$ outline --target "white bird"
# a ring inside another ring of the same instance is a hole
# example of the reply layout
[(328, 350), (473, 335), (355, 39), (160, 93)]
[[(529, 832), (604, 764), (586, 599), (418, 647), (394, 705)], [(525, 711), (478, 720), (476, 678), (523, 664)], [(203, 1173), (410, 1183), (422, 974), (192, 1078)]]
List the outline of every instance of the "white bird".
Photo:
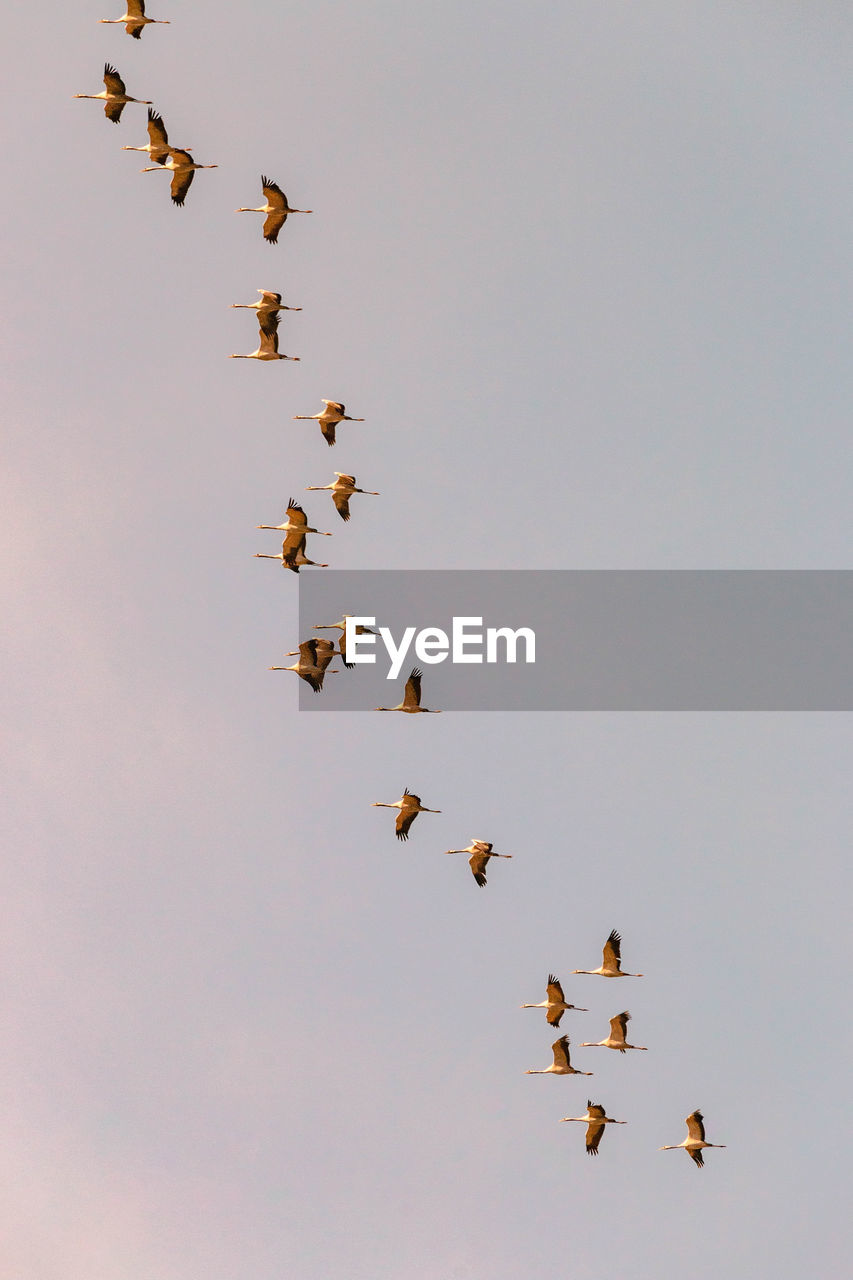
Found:
[(258, 316), (259, 326), (259, 346), (254, 352), (245, 354), (231, 353), (230, 358), (238, 358), (255, 359), (263, 361), (288, 360), (299, 362), (301, 358), (289, 356), (279, 352), (278, 328), (279, 324), (277, 313), (269, 312), (260, 312)]
[(603, 957), (602, 964), (598, 969), (590, 971), (576, 970), (572, 973), (597, 975), (611, 977), (633, 976), (638, 978), (644, 976), (643, 974), (631, 974), (621, 970), (621, 936), (614, 928), (609, 935), (603, 947)]
[(315, 420), (319, 422), (322, 434), (331, 448), (335, 443), (335, 429), (337, 424), (342, 421), (350, 421), (361, 422), (365, 419), (351, 417), (345, 413), (345, 407), (343, 403), (324, 399), (323, 404), (327, 407), (316, 415), (294, 415), (294, 420)]
[[(339, 641), (339, 652), (344, 665), (348, 669), (352, 669), (355, 664), (347, 661), (346, 652), (346, 619), (352, 615), (344, 615), (344, 617), (340, 622), (333, 624), (315, 624), (314, 629), (338, 629), (342, 632)], [(370, 628), (359, 624), (355, 626), (355, 634), (360, 635), (369, 634), (374, 635), (377, 633)]]
[(423, 672), (412, 666), (403, 696), (403, 701), (397, 703), (396, 707), (374, 707), (373, 711), (405, 711), (407, 715), (413, 716), (421, 712), (425, 715), (434, 716), (441, 716), (441, 711), (433, 711), (428, 707), (421, 707), (421, 679)]
[(629, 1049), (647, 1051), (647, 1047), (629, 1044), (625, 1039), (627, 1024), (631, 1019), (629, 1011), (625, 1011), (610, 1020), (610, 1033), (608, 1037), (600, 1042), (581, 1042), (581, 1047), (605, 1047), (623, 1052)]
[[(149, 142), (143, 146), (123, 146), (124, 150), (147, 152), (153, 162), (159, 166), (165, 165), (170, 153), (166, 128), (161, 115), (149, 106), (147, 131), (149, 138)], [(192, 148), (184, 148), (184, 152), (189, 152)]]
[(395, 803), (373, 802), (372, 807), (389, 807), (399, 809), (395, 824), (395, 829), (398, 840), (404, 841), (408, 839), (408, 833), (418, 813), (423, 812), (440, 813), (441, 811), (427, 808), (422, 805), (419, 797), (405, 789), (401, 799)]
[(290, 213), (312, 213), (312, 210), (302, 210), (289, 207), (286, 196), (277, 183), (262, 175), (261, 179), (263, 192), (266, 198), (266, 203), (262, 206), (249, 208), (241, 207), (237, 211), (259, 212), (267, 215), (263, 227), (263, 235), (266, 241), (271, 244), (277, 243), (278, 234)]
[(467, 848), (444, 851), (447, 854), (466, 853), (470, 854), (469, 865), (477, 884), (482, 887), (487, 883), (485, 872), (486, 867), (491, 857), (512, 858), (512, 855), (495, 853), (490, 842), (474, 839)]
[(587, 1009), (575, 1006), (566, 1002), (561, 984), (552, 973), (548, 978), (546, 1000), (537, 1004), (525, 1004), (520, 1008), (543, 1008), (547, 1009), (546, 1018), (547, 1022), (557, 1028), (565, 1010), (588, 1011)]
[(583, 1117), (564, 1117), (560, 1122), (578, 1122), (587, 1124), (586, 1139), (586, 1150), (588, 1155), (597, 1155), (605, 1125), (610, 1123), (623, 1124), (628, 1123), (608, 1117), (600, 1104), (594, 1104), (588, 1100), (588, 1108), (587, 1115)]
[(170, 20), (159, 20), (146, 17), (144, 0), (126, 0), (127, 11), (122, 17), (115, 19), (103, 19), (99, 20), (101, 24), (125, 24), (126, 33), (139, 40), (145, 26), (153, 24), (170, 25)]
[(104, 69), (104, 78), (105, 90), (97, 95), (75, 94), (74, 98), (79, 98), (105, 101), (104, 112), (107, 119), (118, 124), (124, 107), (127, 103), (137, 103), (150, 106), (154, 105), (148, 100), (139, 100), (126, 94), (126, 87), (123, 80), (115, 68), (107, 62)]
[(143, 168), (140, 172), (172, 171), (173, 175), (170, 187), (171, 201), (177, 206), (183, 206), (186, 195), (193, 180), (195, 171), (202, 169), (212, 169), (220, 166), (215, 164), (209, 165), (196, 164), (188, 150), (182, 149), (169, 148), (168, 159), (153, 166)]
[(570, 1041), (568, 1035), (564, 1035), (552, 1044), (553, 1058), (553, 1063), (545, 1069), (537, 1070), (527, 1070), (524, 1074), (546, 1074), (551, 1073), (559, 1075), (570, 1075), (574, 1074), (590, 1076), (594, 1073), (576, 1070), (571, 1064), (569, 1050)]
[(300, 644), (298, 661), (290, 666), (273, 666), (269, 670), (287, 670), (294, 671), (318, 693), (322, 688), (326, 670), (334, 656), (334, 646), (332, 642), (324, 639), (313, 638)]
[(281, 310), (302, 311), (302, 307), (294, 307), (283, 304), (281, 293), (260, 289), (256, 290), (261, 296), (258, 300), (250, 304), (231, 304), (231, 309), (255, 309), (259, 315), (266, 312), (276, 314)]
[[(307, 517), (304, 510), (290, 498), (287, 510), (289, 519), (287, 524), (280, 527), (286, 531), (281, 553), (274, 555), (262, 553), (255, 553), (255, 558), (268, 558), (280, 560), (283, 567), (288, 568), (297, 573), (302, 565), (311, 565), (317, 567), (329, 567), (329, 565), (311, 561), (304, 555), (308, 532), (317, 532), (307, 526)], [(333, 642), (322, 641), (325, 644)]]
[(703, 1148), (713, 1147), (725, 1148), (726, 1144), (712, 1144), (705, 1141), (704, 1117), (700, 1111), (696, 1110), (686, 1117), (688, 1136), (682, 1143), (658, 1148), (662, 1150), (677, 1149), (684, 1148), (698, 1167), (703, 1167), (704, 1162), (702, 1152)]
[(349, 500), (353, 494), (366, 494), (372, 496), (381, 496), (376, 491), (367, 491), (355, 486), (355, 476), (335, 472), (337, 479), (331, 484), (324, 486), (307, 486), (305, 491), (331, 491), (334, 505), (339, 514), (344, 521), (349, 521), (350, 517)]
[(296, 503), (294, 499), (289, 498), (287, 508), (287, 521), (277, 526), (255, 526), (259, 529), (288, 533), (295, 532), (299, 534), (317, 533), (321, 536), (334, 536), (307, 525), (307, 516), (302, 506)]

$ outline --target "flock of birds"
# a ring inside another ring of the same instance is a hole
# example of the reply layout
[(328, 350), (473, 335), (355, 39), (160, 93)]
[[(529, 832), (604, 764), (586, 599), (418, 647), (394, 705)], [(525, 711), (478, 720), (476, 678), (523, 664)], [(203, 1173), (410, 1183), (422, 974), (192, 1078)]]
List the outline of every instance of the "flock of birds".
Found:
[[(191, 148), (172, 148), (163, 119), (151, 102), (128, 95), (124, 81), (114, 66), (107, 62), (104, 69), (104, 92), (73, 96), (103, 101), (106, 119), (118, 124), (128, 102), (148, 106), (148, 143), (122, 149), (145, 152), (153, 163), (141, 172), (171, 171), (171, 200), (182, 207), (197, 170), (219, 167), (195, 163)], [(353, 666), (346, 658), (346, 616), (332, 624), (316, 624), (314, 630), (339, 630), (338, 642), (314, 636), (286, 655), (298, 658), (294, 664), (269, 669), (293, 671), (319, 693), (334, 657), (339, 656), (345, 669)], [(260, 525), (256, 527), (284, 534), (280, 554), (256, 553), (256, 558), (274, 559), (297, 574), (303, 566), (329, 567), (306, 557), (307, 536), (333, 536), (312, 526), (302, 506), (292, 498), (288, 500), (286, 521), (277, 525)], [(231, 358), (271, 360), (300, 360), (279, 351), (280, 312), (302, 309), (284, 304), (280, 293), (259, 288), (256, 302), (232, 304), (234, 308), (255, 310), (259, 328), (258, 349), (248, 354), (232, 353)], [(236, 210), (264, 214), (263, 238), (274, 246), (289, 214), (314, 212), (291, 207), (280, 185), (266, 176), (260, 178), (265, 204)], [(405, 841), (418, 814), (442, 812), (422, 805), (420, 797), (406, 788), (397, 802), (374, 802), (372, 807), (396, 808), (395, 832), (398, 840)], [(335, 509), (344, 522), (350, 521), (350, 500), (354, 494), (380, 495), (357, 487), (355, 476), (336, 471), (332, 484), (307, 486), (307, 491), (330, 491)], [(472, 877), (480, 888), (487, 884), (486, 869), (491, 858), (510, 859), (514, 855), (496, 852), (491, 842), (474, 838), (466, 848), (446, 850), (447, 855), (467, 854)], [(586, 1116), (565, 1116), (561, 1122), (586, 1123), (586, 1152), (597, 1155), (606, 1124), (627, 1124), (607, 1115), (603, 1106), (588, 1100)], [(687, 1137), (679, 1144), (664, 1146), (660, 1150), (685, 1149), (698, 1168), (703, 1166), (703, 1149), (725, 1145), (706, 1142), (703, 1115), (698, 1109), (686, 1117)], [(552, 974), (548, 977), (545, 1001), (520, 1006), (545, 1010), (548, 1025), (557, 1029), (565, 1011), (590, 1012), (567, 1002), (561, 982)], [(316, 420), (329, 447), (335, 446), (338, 423), (365, 420), (348, 416), (342, 402), (323, 399), (323, 410), (313, 415), (294, 414), (294, 420)], [(621, 970), (621, 935), (613, 929), (604, 944), (602, 963), (597, 969), (572, 971), (609, 978), (643, 977)], [(149, 24), (168, 24), (168, 20), (147, 17), (144, 0), (128, 0), (123, 17), (99, 20), (106, 24), (124, 24), (126, 33), (138, 41)], [(611, 1018), (609, 1035), (597, 1042), (581, 1042), (579, 1047), (602, 1047), (624, 1053), (629, 1050), (644, 1051), (648, 1047), (630, 1044), (626, 1037), (631, 1014), (626, 1010)], [(525, 1074), (592, 1075), (571, 1065), (569, 1036), (564, 1034), (551, 1045), (553, 1062), (545, 1068), (528, 1070)], [(406, 681), (402, 701), (393, 707), (379, 707), (374, 710), (435, 714), (436, 710), (421, 706), (422, 672), (415, 667)], [(371, 629), (358, 625), (355, 634), (367, 634)]]

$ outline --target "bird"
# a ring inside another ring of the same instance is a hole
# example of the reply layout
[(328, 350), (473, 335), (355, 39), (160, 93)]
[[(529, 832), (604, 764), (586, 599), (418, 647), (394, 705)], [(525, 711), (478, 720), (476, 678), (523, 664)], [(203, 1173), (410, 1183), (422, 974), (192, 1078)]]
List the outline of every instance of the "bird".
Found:
[(323, 404), (327, 407), (316, 415), (294, 415), (294, 420), (317, 420), (320, 425), (321, 431), (329, 446), (335, 446), (335, 429), (337, 424), (342, 421), (352, 421), (361, 422), (365, 419), (351, 417), (345, 413), (345, 407), (342, 403), (324, 399)]
[(485, 869), (491, 857), (511, 858), (513, 855), (500, 854), (493, 852), (493, 848), (491, 843), (474, 838), (467, 848), (444, 851), (447, 854), (466, 853), (470, 854), (469, 865), (477, 884), (482, 887), (486, 885), (487, 881), (485, 873)]
[(553, 1063), (543, 1070), (527, 1070), (524, 1074), (546, 1074), (551, 1073), (559, 1075), (569, 1075), (576, 1074), (590, 1076), (594, 1073), (576, 1070), (571, 1064), (569, 1050), (570, 1041), (568, 1035), (564, 1035), (552, 1044), (553, 1058)]
[(547, 1009), (546, 1018), (547, 1022), (554, 1027), (558, 1027), (563, 1014), (566, 1010), (589, 1011), (566, 1002), (561, 984), (554, 975), (550, 973), (548, 977), (547, 990), (547, 999), (537, 1004), (525, 1004), (520, 1008), (543, 1008)]
[(204, 165), (196, 163), (187, 149), (181, 149), (169, 148), (168, 157), (165, 161), (161, 161), (155, 166), (144, 167), (140, 172), (148, 172), (168, 170), (174, 171), (170, 187), (171, 201), (177, 206), (183, 206), (187, 192), (194, 179), (195, 170), (217, 168), (218, 164)]
[(244, 207), (239, 208), (237, 212), (259, 212), (267, 215), (263, 227), (263, 235), (266, 241), (271, 244), (277, 243), (278, 234), (290, 213), (312, 213), (312, 210), (302, 210), (289, 207), (286, 195), (276, 183), (267, 177), (262, 175), (261, 180), (262, 188), (266, 201), (263, 206), (250, 208)]
[(563, 1117), (561, 1122), (579, 1122), (587, 1124), (586, 1139), (586, 1150), (589, 1155), (597, 1155), (605, 1125), (610, 1123), (623, 1124), (628, 1123), (608, 1117), (600, 1104), (593, 1104), (589, 1099), (587, 1105), (588, 1110), (586, 1117)]
[(301, 311), (302, 307), (294, 307), (283, 304), (281, 293), (261, 289), (256, 290), (261, 296), (258, 300), (250, 304), (231, 304), (232, 309), (255, 309), (259, 315), (266, 313), (277, 314), (280, 310)]
[(592, 971), (580, 970), (572, 971), (576, 974), (591, 974), (609, 977), (620, 977), (627, 976), (642, 977), (644, 974), (631, 974), (621, 970), (621, 936), (614, 928), (609, 935), (604, 945), (602, 965), (597, 969)]
[(648, 1047), (629, 1044), (625, 1039), (627, 1024), (631, 1017), (629, 1011), (625, 1011), (610, 1020), (610, 1035), (600, 1042), (582, 1042), (580, 1047), (606, 1047), (610, 1049), (618, 1050), (623, 1053), (628, 1049), (642, 1050), (646, 1051)]
[(428, 709), (420, 705), (422, 672), (417, 668), (413, 668), (406, 682), (403, 701), (393, 708), (381, 707), (373, 708), (377, 711), (398, 711), (410, 714), (422, 713), (441, 714), (439, 710)]
[(704, 1117), (699, 1110), (694, 1110), (685, 1120), (688, 1130), (688, 1136), (679, 1144), (672, 1146), (663, 1146), (658, 1150), (666, 1150), (684, 1148), (697, 1166), (701, 1168), (704, 1163), (702, 1149), (710, 1147), (725, 1148), (726, 1144), (712, 1144), (705, 1141)]
[[(319, 692), (322, 688), (326, 670), (334, 656), (334, 644), (329, 640), (313, 638), (299, 644), (299, 660), (291, 666), (272, 666), (269, 670), (289, 670), (294, 671), (311, 686), (315, 692)], [(290, 652), (287, 656), (294, 656)]]
[(277, 533), (319, 533), (321, 538), (331, 538), (332, 535), (310, 525), (304, 510), (294, 498), (287, 498), (287, 520), (282, 524), (263, 524), (255, 525), (255, 529), (271, 529)]
[(146, 17), (144, 0), (126, 0), (127, 10), (123, 16), (115, 19), (103, 19), (99, 20), (101, 24), (125, 24), (126, 33), (136, 39), (140, 39), (145, 26), (153, 24), (170, 25), (170, 20), (159, 20)]
[[(165, 165), (171, 150), (168, 144), (168, 137), (164, 122), (160, 114), (149, 107), (147, 128), (149, 137), (149, 142), (143, 146), (123, 146), (124, 150), (147, 152), (153, 162), (159, 166)], [(185, 153), (192, 148), (184, 148)]]
[[(343, 662), (344, 667), (351, 670), (355, 664), (347, 661), (346, 652), (346, 619), (352, 615), (344, 615), (344, 617), (340, 622), (333, 624), (315, 624), (314, 629), (340, 629), (341, 633), (339, 641), (339, 652)], [(377, 634), (374, 630), (361, 624), (357, 624), (354, 629), (356, 635)]]
[(367, 491), (355, 486), (355, 476), (335, 472), (337, 479), (331, 484), (324, 486), (307, 486), (305, 491), (331, 491), (333, 503), (341, 518), (345, 521), (350, 520), (349, 498), (356, 493), (374, 496), (381, 496), (376, 491)]
[(279, 324), (277, 313), (269, 312), (260, 312), (258, 317), (259, 325), (259, 346), (254, 352), (242, 354), (232, 352), (229, 358), (257, 359), (262, 361), (287, 360), (299, 362), (301, 358), (289, 356), (279, 352), (278, 328)]
[(75, 98), (101, 100), (105, 101), (104, 112), (107, 119), (118, 124), (124, 107), (127, 103), (137, 103), (149, 106), (154, 105), (148, 100), (139, 100), (126, 94), (126, 85), (114, 66), (106, 62), (104, 69), (104, 77), (105, 90), (97, 95), (75, 94)]
[(395, 828), (397, 839), (403, 841), (407, 840), (410, 829), (418, 813), (423, 812), (440, 813), (440, 810), (430, 809), (422, 806), (420, 798), (412, 793), (406, 787), (400, 800), (394, 803), (374, 802), (371, 807), (388, 807), (395, 808), (400, 810), (396, 819)]

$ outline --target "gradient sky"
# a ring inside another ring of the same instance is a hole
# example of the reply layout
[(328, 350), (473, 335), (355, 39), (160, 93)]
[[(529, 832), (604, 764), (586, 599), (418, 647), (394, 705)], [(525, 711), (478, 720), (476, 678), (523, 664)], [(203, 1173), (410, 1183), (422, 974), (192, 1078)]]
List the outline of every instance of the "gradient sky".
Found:
[[(287, 497), (350, 469), (371, 490), (344, 527), (325, 494), (304, 495), (339, 568), (849, 568), (851, 539), (851, 11), (845, 3), (546, 0), (157, 4), (140, 43), (95, 19), (118, 15), (121, 0), (89, 0), (51, 15), (17, 4), (4, 23), (6, 214), (2, 332), (6, 393), (3, 730), (5, 773), (0, 1073), (3, 1273), (14, 1280), (509, 1280), (551, 1272), (596, 1280), (607, 1270), (639, 1280), (830, 1275), (839, 1258), (847, 1031), (843, 900), (850, 855), (850, 715), (512, 714), (299, 716), (294, 678), (265, 670), (296, 643), (297, 580), (251, 554), (276, 547), (254, 526), (281, 521)], [(105, 59), (163, 112), (173, 142), (220, 168), (198, 175), (182, 211), (170, 206), (165, 175), (139, 175), (146, 108), (129, 105), (118, 128), (73, 93), (98, 93)], [(601, 1039), (611, 1015), (628, 1006), (643, 1055), (576, 1053), (592, 1081), (523, 1075), (549, 1062), (550, 1028), (520, 1003), (542, 999), (549, 970), (590, 1013), (565, 1015), (571, 1040)], [(227, 306), (278, 288), (304, 312), (284, 319), (282, 348), (302, 363), (262, 365), (225, 358), (256, 346), (252, 318)], [(259, 203), (262, 171), (315, 216), (290, 219), (274, 249), (238, 205)], [(582, 1113), (588, 1096), (630, 1124), (607, 1132), (596, 1162), (561, 1115)], [(440, 856), (477, 835), (512, 853), (478, 890), (463, 861)], [(682, 1152), (659, 1154), (698, 1106), (716, 1143), (700, 1174)], [(594, 965), (613, 926), (641, 983), (566, 977)], [(368, 807), (410, 786), (433, 808), (399, 846), (390, 813)], [(334, 452), (296, 413), (315, 413), (326, 396), (368, 421), (341, 427)]]

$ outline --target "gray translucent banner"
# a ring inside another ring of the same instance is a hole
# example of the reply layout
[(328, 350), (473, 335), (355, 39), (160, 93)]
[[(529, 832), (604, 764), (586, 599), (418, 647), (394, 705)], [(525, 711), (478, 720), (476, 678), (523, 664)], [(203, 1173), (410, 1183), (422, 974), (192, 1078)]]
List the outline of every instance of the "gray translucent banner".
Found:
[(375, 645), (376, 663), (345, 670), (336, 656), (319, 694), (300, 680), (300, 709), (318, 711), (363, 710), (400, 703), (406, 678), (415, 665), (423, 670), (423, 706), (438, 710), (599, 710), (820, 711), (853, 709), (853, 571), (306, 571), (299, 574), (299, 642), (316, 635), (338, 640), (339, 631), (315, 631), (316, 624), (340, 622), (344, 614), (374, 617), (399, 642), (406, 627), (452, 629), (454, 617), (481, 618), (483, 634), (487, 628), (530, 628), (535, 634), (535, 663), (524, 662), (525, 645), (519, 642), (517, 663), (426, 663), (411, 647), (395, 680), (386, 679), (391, 661), (379, 636)]

